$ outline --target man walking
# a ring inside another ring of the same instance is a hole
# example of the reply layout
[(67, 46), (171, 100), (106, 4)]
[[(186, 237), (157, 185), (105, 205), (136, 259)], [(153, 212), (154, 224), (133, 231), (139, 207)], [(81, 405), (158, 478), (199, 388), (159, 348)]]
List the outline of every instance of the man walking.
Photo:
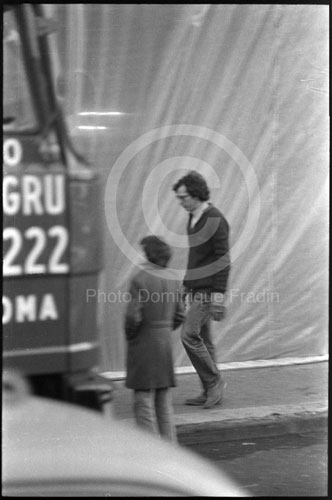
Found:
[(189, 405), (201, 405), (206, 410), (221, 402), (224, 388), (226, 384), (218, 370), (216, 363), (215, 348), (212, 340), (210, 326), (210, 318), (218, 322), (223, 318), (225, 310), (223, 303), (224, 294), (226, 290), (230, 268), (229, 247), (228, 239), (229, 233), (229, 225), (220, 211), (209, 202), (210, 193), (205, 179), (195, 171), (190, 171), (190, 173), (179, 179), (173, 187), (177, 198), (185, 210), (189, 212), (189, 219), (187, 228), (189, 241), (189, 252), (187, 270), (183, 283), (184, 293), (189, 303), (189, 308), (182, 329), (181, 336), (184, 347), (200, 379), (204, 391), (198, 397), (185, 401)]

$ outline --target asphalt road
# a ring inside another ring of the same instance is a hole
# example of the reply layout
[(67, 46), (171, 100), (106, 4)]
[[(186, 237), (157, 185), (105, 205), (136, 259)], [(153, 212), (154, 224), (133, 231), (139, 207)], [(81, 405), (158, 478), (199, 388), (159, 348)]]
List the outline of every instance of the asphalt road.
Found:
[(254, 496), (327, 496), (327, 431), (309, 434), (298, 434), (255, 439), (194, 445), (188, 447), (212, 461), (216, 466), (225, 471), (241, 486)]

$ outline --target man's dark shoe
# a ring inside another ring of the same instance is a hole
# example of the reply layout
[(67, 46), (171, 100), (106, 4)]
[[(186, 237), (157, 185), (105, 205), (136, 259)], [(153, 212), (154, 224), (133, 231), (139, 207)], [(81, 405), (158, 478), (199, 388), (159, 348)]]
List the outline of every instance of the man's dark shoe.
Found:
[(202, 393), (202, 394), (194, 398), (188, 399), (185, 402), (186, 405), (198, 406), (202, 405), (206, 402), (207, 396), (205, 393)]
[(209, 409), (218, 404), (221, 402), (223, 395), (223, 390), (225, 389), (227, 384), (224, 380), (220, 380), (216, 385), (208, 391), (208, 396), (205, 403), (203, 405), (203, 409)]

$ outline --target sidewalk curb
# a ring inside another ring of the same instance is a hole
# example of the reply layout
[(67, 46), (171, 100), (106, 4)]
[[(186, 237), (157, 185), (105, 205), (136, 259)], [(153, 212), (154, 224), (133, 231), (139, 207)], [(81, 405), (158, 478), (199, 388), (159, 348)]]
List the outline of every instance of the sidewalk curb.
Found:
[(185, 445), (223, 441), (230, 441), (234, 440), (276, 436), (299, 433), (323, 431), (327, 430), (328, 424), (328, 412), (327, 405), (321, 403), (315, 410), (309, 409), (299, 408), (295, 411), (281, 413), (273, 411), (269, 414), (257, 416), (253, 415), (239, 418), (239, 411), (236, 418), (230, 419), (229, 418), (219, 419), (214, 418), (203, 421), (190, 422), (188, 418), (186, 422), (181, 422), (184, 416), (176, 416), (176, 426), (179, 443)]

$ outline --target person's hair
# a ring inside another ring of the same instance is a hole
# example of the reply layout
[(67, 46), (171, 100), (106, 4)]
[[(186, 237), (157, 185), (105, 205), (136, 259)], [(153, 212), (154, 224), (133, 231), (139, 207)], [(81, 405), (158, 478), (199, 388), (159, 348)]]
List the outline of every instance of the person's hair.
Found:
[(170, 246), (160, 238), (154, 235), (144, 237), (140, 242), (141, 247), (142, 246), (146, 256), (149, 261), (161, 267), (166, 267), (170, 259), (172, 254)]
[(174, 185), (172, 190), (176, 192), (180, 186), (184, 185), (186, 188), (189, 195), (202, 201), (207, 201), (210, 196), (210, 192), (204, 177), (200, 174), (194, 171), (190, 171), (190, 173), (180, 178)]

